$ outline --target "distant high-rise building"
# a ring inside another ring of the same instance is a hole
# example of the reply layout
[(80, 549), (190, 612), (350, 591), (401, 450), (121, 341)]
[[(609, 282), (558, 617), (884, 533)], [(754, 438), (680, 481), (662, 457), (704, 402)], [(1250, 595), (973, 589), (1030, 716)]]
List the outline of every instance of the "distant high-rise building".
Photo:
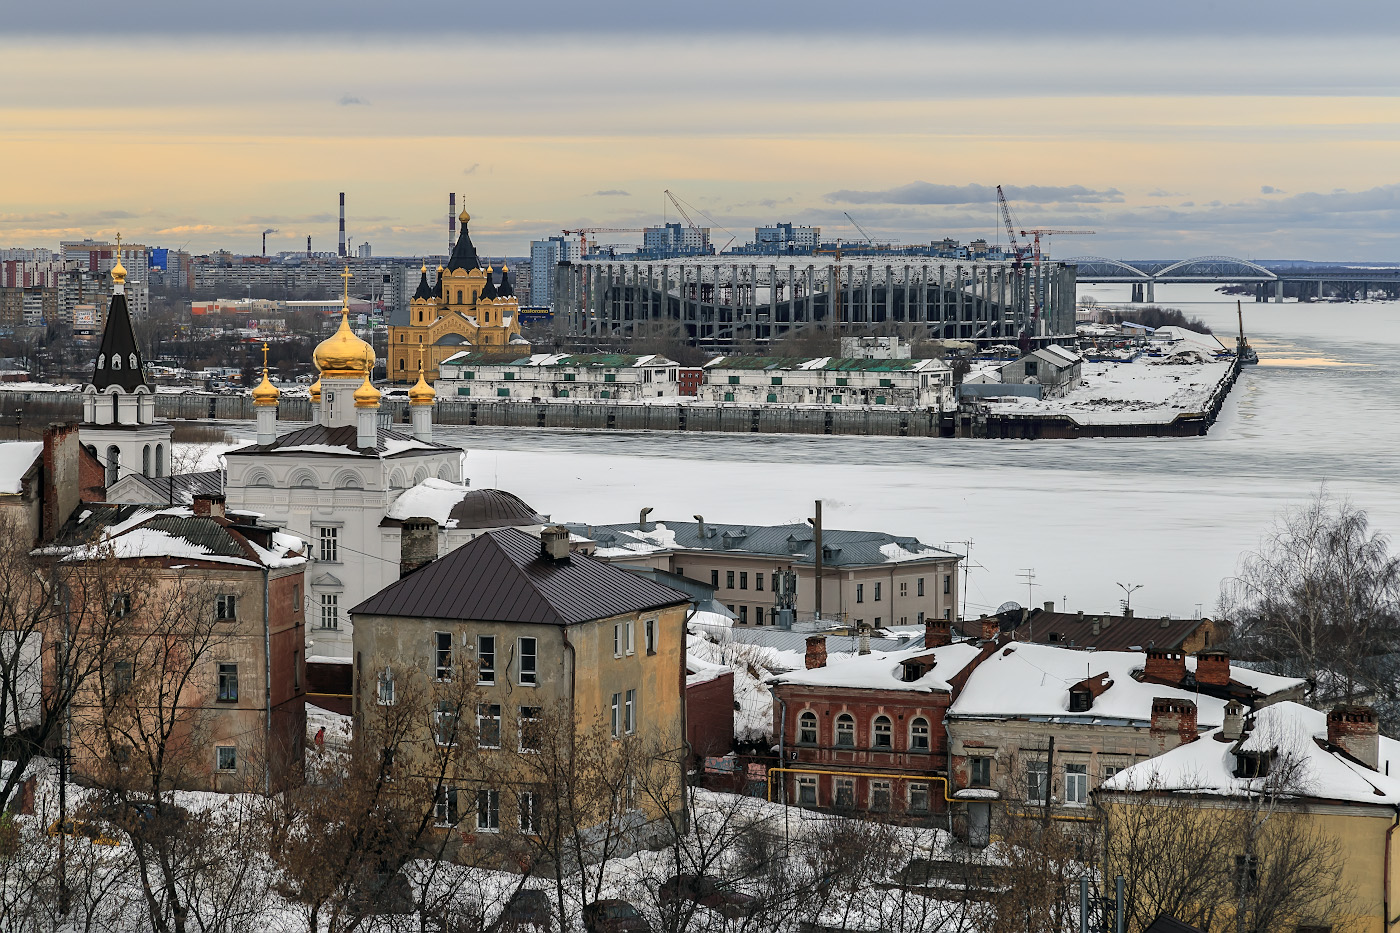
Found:
[(781, 252), (811, 250), (817, 248), (820, 241), (820, 227), (796, 226), (790, 223), (780, 223), (770, 226), (755, 228), (755, 246), (762, 250)]
[(576, 262), (582, 258), (579, 241), (559, 236), (555, 236), (531, 242), (530, 286), (530, 304), (536, 307), (553, 307), (554, 269), (559, 262)]
[(658, 227), (643, 228), (643, 248), (661, 254), (686, 255), (705, 255), (711, 253), (710, 228), (685, 226), (679, 223), (668, 223)]

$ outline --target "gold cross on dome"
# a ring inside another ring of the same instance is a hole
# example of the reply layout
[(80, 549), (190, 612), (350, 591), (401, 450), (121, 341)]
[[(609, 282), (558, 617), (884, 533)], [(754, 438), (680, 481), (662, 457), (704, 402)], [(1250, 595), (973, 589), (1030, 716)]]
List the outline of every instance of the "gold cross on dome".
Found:
[(423, 371), (424, 366), (423, 361), (424, 351), (424, 347), (421, 343), (418, 348), (419, 362), (419, 366), (418, 366), (420, 373)]
[(118, 232), (115, 237), (117, 249), (118, 257), (120, 256), (121, 238), (122, 240), (121, 234)]
[(268, 367), (268, 356), (269, 348), (268, 344), (265, 340), (262, 347), (264, 358), (264, 370), (266, 374)]
[(343, 280), (344, 284), (344, 300), (346, 305), (348, 306), (348, 288), (350, 279), (354, 277), (347, 264), (340, 276)]

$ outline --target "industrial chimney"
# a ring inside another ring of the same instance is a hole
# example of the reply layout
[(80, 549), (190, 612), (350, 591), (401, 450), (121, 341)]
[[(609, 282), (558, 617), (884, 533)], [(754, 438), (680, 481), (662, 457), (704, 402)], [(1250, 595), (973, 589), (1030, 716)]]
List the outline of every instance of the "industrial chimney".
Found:
[(339, 196), (339, 250), (338, 255), (343, 258), (346, 256), (345, 214), (345, 193), (341, 192)]
[(311, 235), (307, 235), (307, 257), (309, 260), (312, 256), (312, 239)]
[(455, 246), (456, 236), (457, 211), (456, 208), (456, 193), (449, 193), (448, 232), (448, 239), (447, 254), (451, 255)]

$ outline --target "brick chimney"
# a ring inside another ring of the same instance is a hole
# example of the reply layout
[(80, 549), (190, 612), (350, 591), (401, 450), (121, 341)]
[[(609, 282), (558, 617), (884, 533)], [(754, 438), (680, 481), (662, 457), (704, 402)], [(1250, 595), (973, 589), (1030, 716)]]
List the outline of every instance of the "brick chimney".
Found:
[(560, 561), (568, 559), (570, 555), (570, 533), (566, 527), (559, 525), (554, 525), (543, 528), (540, 533), (541, 541), (541, 551), (543, 559), (550, 561)]
[(224, 518), (226, 498), (223, 494), (204, 493), (193, 496), (192, 509), (195, 516), (218, 518)]
[(1150, 732), (1152, 740), (1160, 754), (1192, 741), (1197, 737), (1197, 709), (1195, 703), (1187, 699), (1154, 698), (1152, 702)]
[(1000, 631), (1000, 626), (999, 619), (995, 617), (989, 617), (984, 615), (980, 619), (981, 635), (982, 639), (987, 640), (995, 639), (998, 635)]
[(806, 638), (805, 665), (807, 670), (824, 667), (827, 660), (827, 652), (826, 637), (822, 635), (813, 635)]
[(1180, 684), (1186, 677), (1185, 655), (1179, 651), (1148, 650), (1144, 674), (1145, 678), (1173, 684)]
[(1327, 715), (1328, 741), (1373, 770), (1378, 770), (1379, 754), (1379, 741), (1377, 717), (1373, 709), (1367, 706), (1337, 705)]
[(1244, 731), (1244, 721), (1245, 707), (1239, 701), (1232, 699), (1225, 705), (1222, 728), (1219, 734), (1220, 740), (1224, 741), (1235, 742), (1242, 738)]
[(1230, 659), (1227, 651), (1216, 649), (1201, 652), (1196, 655), (1196, 679), (1199, 684), (1225, 687), (1229, 685), (1230, 679)]
[(925, 618), (925, 648), (932, 648), (940, 647), (951, 643), (950, 624), (948, 620), (940, 618)]
[(405, 577), (438, 557), (438, 527), (435, 521), (421, 519), (403, 522), (401, 537), (400, 578)]
[(53, 541), (63, 525), (78, 507), (81, 493), (80, 460), (81, 456), (77, 423), (51, 423), (43, 432), (42, 464), (41, 516), (38, 536), (40, 541)]

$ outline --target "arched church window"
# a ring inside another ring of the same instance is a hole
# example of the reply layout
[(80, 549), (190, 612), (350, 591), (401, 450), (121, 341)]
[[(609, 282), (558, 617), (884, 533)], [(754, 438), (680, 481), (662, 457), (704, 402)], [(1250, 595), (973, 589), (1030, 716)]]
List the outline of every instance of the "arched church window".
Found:
[(142, 475), (147, 477), (151, 476), (151, 449), (150, 445), (144, 445), (142, 455)]
[(111, 368), (115, 371), (121, 369), (121, 357), (115, 353), (111, 360)]
[(400, 358), (398, 367), (401, 372), (405, 369), (405, 359)]
[(103, 369), (105, 362), (105, 354), (99, 354), (99, 357), (97, 359), (97, 369)]
[(458, 304), (463, 304), (463, 291), (459, 289), (457, 292), (457, 296), (456, 300)]
[(138, 367), (137, 355), (135, 353), (131, 353), (129, 358), (130, 368), (137, 369)]
[(106, 459), (107, 457), (105, 482), (108, 487), (116, 483), (119, 477), (120, 465), (120, 449), (114, 445), (107, 447)]
[(165, 450), (163, 444), (157, 444), (155, 451), (155, 476), (159, 478), (165, 476)]

